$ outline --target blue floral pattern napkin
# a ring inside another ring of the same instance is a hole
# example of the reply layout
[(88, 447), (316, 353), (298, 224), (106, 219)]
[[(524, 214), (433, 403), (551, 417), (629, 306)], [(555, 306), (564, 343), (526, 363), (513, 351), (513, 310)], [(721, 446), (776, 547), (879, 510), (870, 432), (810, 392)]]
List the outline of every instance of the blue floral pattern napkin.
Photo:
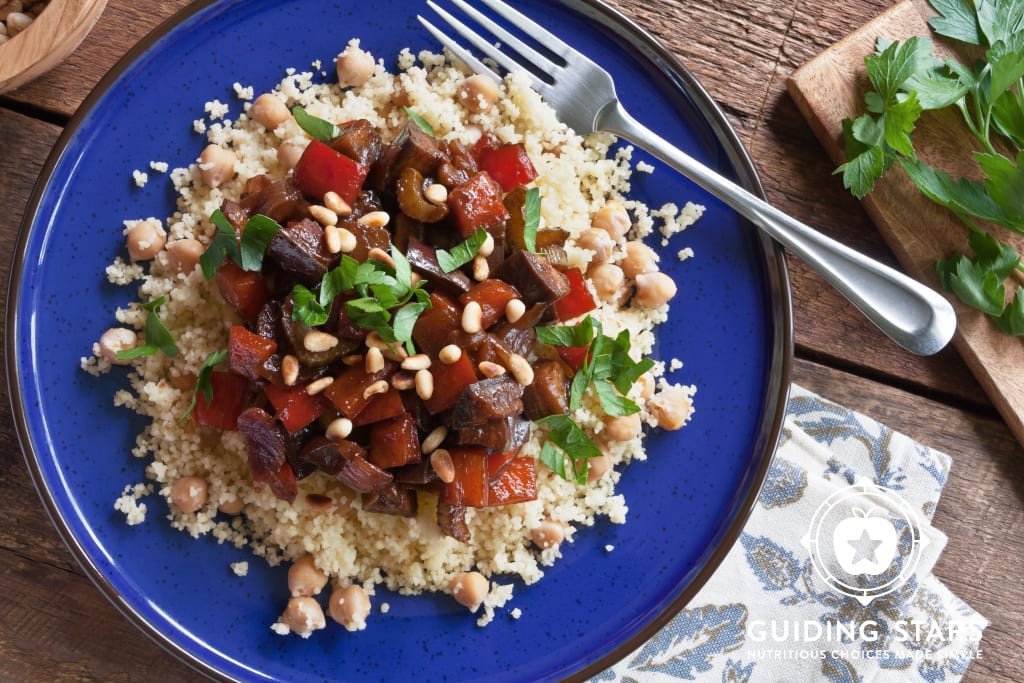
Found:
[(672, 683), (682, 680), (734, 682), (774, 681), (884, 682), (893, 681), (958, 681), (980, 651), (980, 642), (987, 620), (958, 598), (933, 576), (932, 569), (947, 539), (930, 522), (950, 469), (950, 457), (798, 386), (793, 386), (779, 449), (756, 506), (739, 539), (712, 578), (685, 609), (645, 645), (592, 680), (605, 682)]

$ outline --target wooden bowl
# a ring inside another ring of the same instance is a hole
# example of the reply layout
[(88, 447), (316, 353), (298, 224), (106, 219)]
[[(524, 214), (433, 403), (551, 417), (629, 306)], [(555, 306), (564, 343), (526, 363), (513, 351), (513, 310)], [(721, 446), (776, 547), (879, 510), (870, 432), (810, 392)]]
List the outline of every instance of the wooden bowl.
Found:
[(61, 61), (76, 48), (89, 32), (105, 6), (107, 0), (51, 0), (43, 11), (26, 29), (0, 45), (0, 93), (11, 90), (46, 72)]

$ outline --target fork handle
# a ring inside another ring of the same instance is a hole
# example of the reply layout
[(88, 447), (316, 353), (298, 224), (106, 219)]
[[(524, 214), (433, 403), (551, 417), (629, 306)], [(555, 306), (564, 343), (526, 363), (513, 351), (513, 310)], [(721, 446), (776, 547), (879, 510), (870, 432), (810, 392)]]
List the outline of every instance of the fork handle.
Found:
[(824, 278), (888, 336), (905, 349), (920, 355), (931, 355), (943, 348), (953, 336), (956, 326), (956, 316), (950, 303), (938, 293), (913, 279), (830, 238), (781, 211), (683, 152), (632, 118), (616, 101), (604, 109), (598, 120), (598, 129), (609, 131), (643, 148), (730, 206), (796, 255)]

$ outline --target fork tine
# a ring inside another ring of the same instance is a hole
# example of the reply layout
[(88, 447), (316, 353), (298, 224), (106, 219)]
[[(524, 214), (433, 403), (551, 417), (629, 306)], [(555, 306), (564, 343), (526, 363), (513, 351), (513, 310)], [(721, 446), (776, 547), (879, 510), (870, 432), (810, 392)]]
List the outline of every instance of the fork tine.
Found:
[(442, 45), (446, 47), (457, 57), (471, 69), (477, 73), (498, 77), (494, 70), (479, 60), (457, 42), (439, 29), (421, 15), (417, 15), (417, 18), (420, 22)]
[(453, 4), (457, 6), (495, 36), (518, 53), (529, 62), (543, 71), (549, 73), (563, 66), (555, 62), (535, 50), (475, 8), (463, 0), (451, 0)]
[(479, 0), (485, 5), (506, 19), (512, 24), (536, 40), (546, 48), (568, 62), (574, 58), (590, 61), (575, 49), (522, 13), (501, 0)]
[(459, 20), (438, 5), (432, 0), (427, 0), (427, 4), (460, 35), (471, 43), (478, 49), (493, 59), (508, 71), (525, 71), (523, 66), (493, 46)]

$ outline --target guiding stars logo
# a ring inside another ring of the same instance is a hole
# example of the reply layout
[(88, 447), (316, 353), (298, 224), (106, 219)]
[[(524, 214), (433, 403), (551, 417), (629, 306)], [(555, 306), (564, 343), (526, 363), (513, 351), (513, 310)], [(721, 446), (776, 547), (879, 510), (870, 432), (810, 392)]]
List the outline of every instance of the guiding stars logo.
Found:
[(921, 533), (921, 526), (912, 507), (894, 491), (862, 478), (852, 485), (835, 492), (820, 504), (801, 543), (808, 551), (815, 571), (831, 589), (855, 599), (863, 605), (869, 604), (873, 599), (893, 592), (905, 583), (914, 573), (927, 540)]

